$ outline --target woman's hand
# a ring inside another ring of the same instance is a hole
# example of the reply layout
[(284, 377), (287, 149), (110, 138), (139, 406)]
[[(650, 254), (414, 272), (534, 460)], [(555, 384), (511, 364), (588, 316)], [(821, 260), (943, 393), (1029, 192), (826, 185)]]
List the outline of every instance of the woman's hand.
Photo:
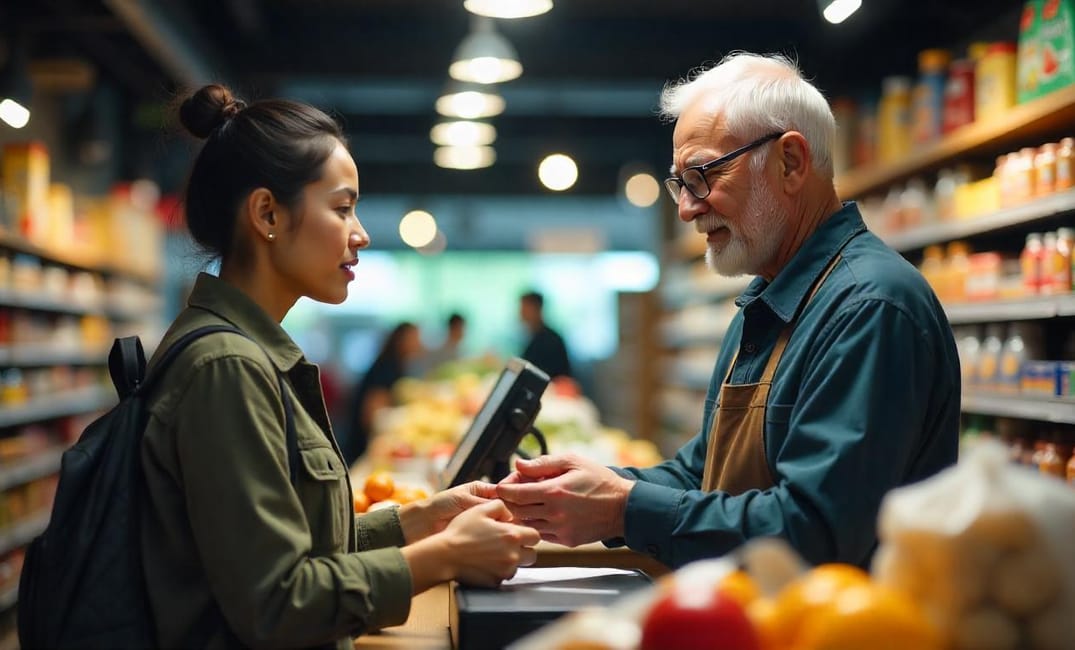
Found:
[(406, 544), (414, 543), (444, 530), (457, 515), (475, 506), (480, 505), (496, 498), (496, 485), (489, 483), (475, 481), (436, 493), (428, 498), (402, 506), (399, 513), (401, 526)]
[(534, 547), (540, 540), (539, 532), (531, 528), (511, 523), (511, 514), (500, 500), (492, 500), (468, 509), (452, 519), (444, 530), (401, 550), (411, 569), (414, 593), (418, 593), (440, 582), (454, 580), (479, 586), (493, 587), (514, 575), (518, 567), (532, 564), (536, 558)]

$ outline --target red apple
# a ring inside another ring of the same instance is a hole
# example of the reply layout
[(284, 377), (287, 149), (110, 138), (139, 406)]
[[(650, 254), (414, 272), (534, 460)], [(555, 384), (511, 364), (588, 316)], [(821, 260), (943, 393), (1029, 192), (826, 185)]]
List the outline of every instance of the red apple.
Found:
[(686, 593), (681, 589), (672, 588), (660, 596), (643, 620), (641, 650), (760, 650), (760, 643), (756, 633), (742, 606), (735, 600), (719, 590), (699, 590)]

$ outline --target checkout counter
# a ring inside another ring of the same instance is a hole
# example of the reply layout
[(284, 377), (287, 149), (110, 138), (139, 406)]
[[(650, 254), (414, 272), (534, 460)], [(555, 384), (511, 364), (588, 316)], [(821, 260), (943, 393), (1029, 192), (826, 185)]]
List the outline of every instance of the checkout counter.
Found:
[[(413, 598), (409, 619), (404, 624), (360, 637), (355, 643), (355, 648), (362, 650), (384, 650), (405, 648), (409, 650), (452, 650), (451, 609), (451, 584), (441, 584)], [(537, 560), (534, 567), (603, 567), (623, 569), (638, 569), (655, 579), (669, 572), (667, 567), (650, 557), (624, 548), (608, 549), (598, 542), (571, 548), (541, 541), (537, 547)]]

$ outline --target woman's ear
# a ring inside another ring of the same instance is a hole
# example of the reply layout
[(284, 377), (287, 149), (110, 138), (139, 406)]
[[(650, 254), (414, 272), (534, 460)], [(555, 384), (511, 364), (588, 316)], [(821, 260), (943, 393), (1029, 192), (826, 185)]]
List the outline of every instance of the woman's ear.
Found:
[(268, 242), (273, 242), (277, 238), (278, 222), (275, 213), (278, 207), (272, 192), (266, 188), (261, 187), (253, 190), (245, 200), (243, 217), (249, 225), (254, 236)]

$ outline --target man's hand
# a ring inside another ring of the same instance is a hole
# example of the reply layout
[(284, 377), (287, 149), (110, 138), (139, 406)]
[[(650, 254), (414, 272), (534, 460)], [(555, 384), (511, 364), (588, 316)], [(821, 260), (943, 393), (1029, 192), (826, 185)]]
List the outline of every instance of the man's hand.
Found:
[(517, 460), (515, 471), (497, 485), (496, 492), (512, 512), (516, 522), (537, 529), (545, 540), (572, 547), (582, 544), (624, 535), (624, 513), (628, 495), (634, 484), (604, 466), (573, 454), (542, 456), (532, 460)]
[(496, 486), (490, 483), (475, 481), (436, 493), (428, 498), (400, 507), (400, 520), (405, 542), (409, 544), (443, 531), (456, 516), (472, 507), (497, 498)]

